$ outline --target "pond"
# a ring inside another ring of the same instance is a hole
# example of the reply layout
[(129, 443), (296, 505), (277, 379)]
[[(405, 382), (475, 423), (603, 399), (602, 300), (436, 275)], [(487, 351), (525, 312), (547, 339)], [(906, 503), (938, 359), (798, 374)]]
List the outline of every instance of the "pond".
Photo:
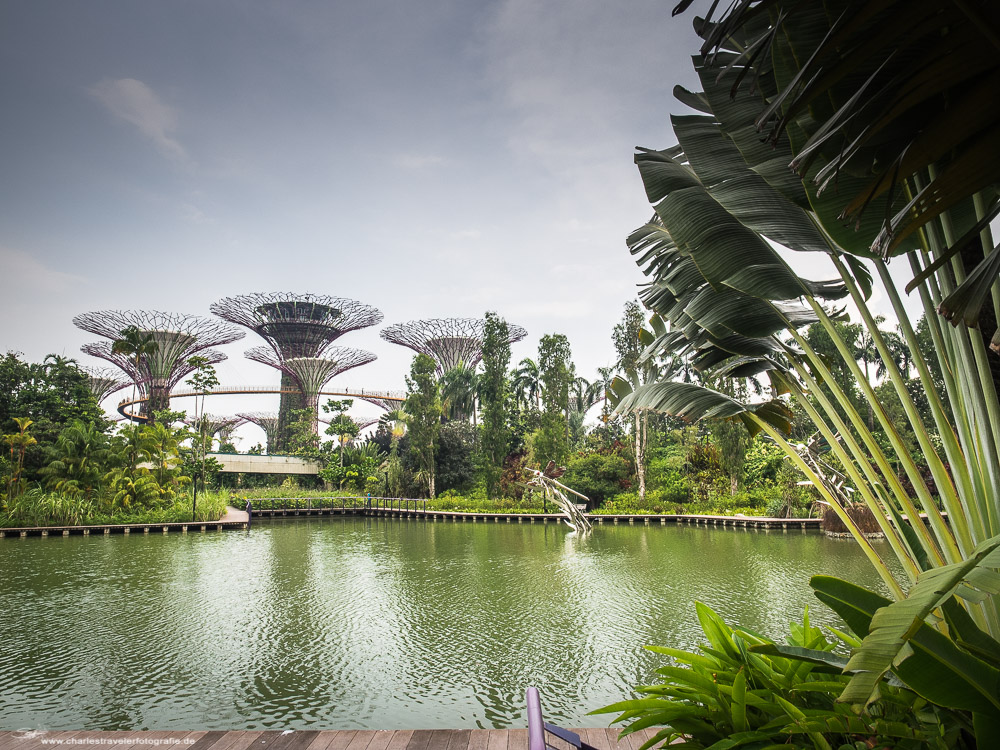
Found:
[(540, 688), (547, 717), (568, 726), (607, 726), (606, 717), (587, 717), (585, 712), (627, 696), (632, 685), (648, 682), (664, 658), (643, 650), (645, 643), (691, 648), (701, 640), (692, 602), (703, 601), (732, 622), (781, 639), (807, 603), (814, 622), (836, 623), (835, 617), (810, 595), (809, 575), (825, 572), (878, 588), (877, 577), (853, 541), (828, 539), (815, 532), (670, 526), (598, 526), (589, 538), (579, 538), (563, 525), (470, 523), (376, 518), (326, 518), (306, 520), (256, 520), (252, 532), (10, 539), (0, 541), (0, 568), (5, 604), (0, 620), (0, 729), (397, 729), (524, 726), (523, 689), (532, 684)]

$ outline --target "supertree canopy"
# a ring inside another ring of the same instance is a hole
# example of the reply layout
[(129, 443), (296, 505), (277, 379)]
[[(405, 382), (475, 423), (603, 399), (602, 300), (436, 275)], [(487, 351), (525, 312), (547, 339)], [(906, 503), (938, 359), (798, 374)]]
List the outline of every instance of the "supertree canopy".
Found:
[(247, 358), (271, 366), (291, 376), (295, 381), (302, 395), (302, 408), (318, 411), (319, 395), (324, 385), (335, 376), (350, 369), (372, 362), (377, 356), (367, 351), (343, 347), (331, 347), (326, 349), (323, 357), (305, 357), (283, 358), (267, 347), (256, 347), (244, 353)]
[(125, 359), (131, 359), (131, 368), (125, 368), (111, 357), (104, 357), (123, 369), (138, 384), (137, 374), (146, 380), (149, 398), (147, 406), (147, 414), (168, 408), (170, 391), (191, 369), (182, 375), (178, 374), (189, 358), (212, 347), (230, 343), (244, 337), (245, 333), (236, 327), (217, 320), (203, 317), (154, 311), (101, 311), (85, 313), (74, 317), (73, 322), (77, 327), (116, 342), (127, 338), (127, 332), (134, 330), (151, 345), (148, 351), (138, 354), (138, 367), (135, 356), (125, 353)]
[[(222, 299), (210, 306), (212, 312), (225, 320), (251, 329), (265, 339), (280, 361), (284, 361), (300, 358), (321, 358), (338, 338), (346, 333), (377, 324), (383, 319), (382, 313), (376, 308), (351, 299), (306, 293), (274, 292), (242, 295)], [(291, 410), (303, 408), (303, 396), (297, 392), (297, 379), (288, 371), (279, 367), (282, 371), (279, 414), (282, 424), (281, 435), (289, 423)]]
[[(411, 348), (415, 351), (431, 356), (437, 363), (437, 368), (439, 375), (460, 365), (471, 369), (481, 362), (485, 320), (473, 318), (451, 318), (420, 320), (400, 323), (385, 328), (379, 333), (384, 340)], [(508, 323), (509, 342), (513, 343), (521, 340), (528, 334), (524, 328)]]
[[(137, 368), (135, 359), (130, 355), (113, 350), (113, 342), (102, 341), (81, 345), (81, 351), (92, 356), (100, 358), (112, 363), (127, 375), (130, 383), (134, 383), (143, 402), (139, 412), (138, 421), (149, 421), (149, 414), (169, 407), (169, 392), (182, 380), (197, 369), (197, 365), (190, 362), (190, 358), (179, 361), (169, 373), (169, 377), (162, 379), (154, 378), (151, 366), (146, 358), (140, 356)], [(227, 359), (226, 355), (219, 351), (210, 349), (196, 352), (210, 364), (216, 364)]]
[(403, 404), (406, 399), (406, 392), (399, 392), (398, 397), (384, 396), (370, 396), (360, 395), (358, 398), (373, 404), (387, 411), (391, 411), (402, 408)]
[(247, 418), (237, 415), (221, 416), (210, 414), (205, 414), (200, 419), (190, 418), (185, 419), (185, 424), (196, 429), (199, 429), (199, 423), (204, 422), (206, 429), (206, 434), (212, 436), (217, 436), (220, 442), (228, 442), (234, 430), (238, 427), (247, 422)]
[(237, 416), (260, 427), (265, 432), (267, 449), (269, 455), (278, 443), (279, 429), (279, 416), (275, 413), (253, 412), (240, 412)]
[(121, 375), (110, 368), (82, 367), (88, 377), (90, 389), (99, 403), (112, 394), (128, 386), (133, 380), (121, 377)]
[(274, 351), (285, 359), (300, 357), (320, 357), (343, 334), (379, 323), (383, 318), (382, 312), (373, 307), (350, 299), (320, 295), (280, 292), (276, 293), (258, 293), (225, 298), (209, 306), (212, 312), (227, 321), (250, 328), (264, 338)]

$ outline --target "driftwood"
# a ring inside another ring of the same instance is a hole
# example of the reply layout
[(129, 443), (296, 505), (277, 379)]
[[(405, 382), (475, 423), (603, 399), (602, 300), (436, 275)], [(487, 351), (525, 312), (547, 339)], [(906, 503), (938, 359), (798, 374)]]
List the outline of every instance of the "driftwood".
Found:
[(592, 524), (583, 512), (568, 498), (566, 492), (589, 502), (588, 498), (557, 481), (556, 477), (561, 476), (565, 469), (561, 467), (556, 468), (551, 460), (544, 471), (529, 469), (525, 470), (531, 475), (527, 485), (535, 487), (540, 487), (544, 493), (546, 500), (552, 501), (564, 513), (566, 523), (577, 532), (582, 535), (588, 534), (592, 529)]

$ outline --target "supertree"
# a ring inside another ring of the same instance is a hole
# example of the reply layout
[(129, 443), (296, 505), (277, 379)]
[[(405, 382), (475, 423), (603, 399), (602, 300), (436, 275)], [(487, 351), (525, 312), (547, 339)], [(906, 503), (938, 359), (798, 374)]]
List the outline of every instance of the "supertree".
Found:
[[(181, 314), (139, 310), (86, 312), (72, 319), (77, 327), (116, 342), (126, 340), (130, 331), (151, 344), (148, 351), (138, 354), (138, 367), (134, 358), (129, 369), (121, 368), (135, 380), (136, 372), (147, 381), (148, 397), (146, 415), (169, 408), (170, 391), (184, 376), (178, 374), (189, 358), (212, 347), (227, 344), (244, 337), (245, 333), (236, 327), (211, 318)], [(120, 367), (119, 363), (105, 357)]]
[[(222, 299), (210, 306), (212, 312), (225, 320), (252, 329), (265, 340), (280, 360), (322, 357), (338, 338), (348, 332), (375, 325), (382, 321), (383, 315), (378, 309), (352, 299), (307, 293), (273, 292), (241, 295)], [(282, 423), (282, 433), (289, 423), (291, 410), (303, 408), (302, 397), (296, 390), (297, 382), (292, 374), (282, 369), (279, 413)]]
[(248, 421), (244, 418), (239, 416), (213, 417), (210, 414), (210, 419), (214, 419), (215, 429), (214, 434), (221, 444), (231, 443), (233, 434), (236, 429)]
[(361, 395), (356, 397), (373, 404), (381, 408), (386, 411), (391, 411), (402, 408), (403, 404), (406, 400), (406, 396), (405, 392), (399, 392), (398, 397), (386, 396), (369, 396)]
[(254, 412), (241, 412), (236, 415), (245, 420), (256, 425), (265, 431), (267, 451), (270, 455), (278, 443), (279, 429), (279, 418), (276, 413)]
[(110, 368), (99, 368), (86, 366), (82, 368), (88, 377), (90, 389), (99, 403), (112, 394), (128, 386), (133, 380), (124, 378)]
[(209, 414), (205, 414), (201, 419), (189, 418), (184, 420), (185, 424), (196, 429), (200, 429), (200, 423), (204, 420), (206, 434), (218, 438), (220, 442), (227, 442), (236, 428), (246, 423), (247, 420), (243, 417), (237, 415), (221, 416)]
[[(451, 318), (419, 320), (396, 324), (382, 329), (380, 336), (387, 341), (408, 347), (419, 353), (431, 356), (436, 362), (439, 375), (457, 366), (473, 368), (481, 361), (484, 335), (484, 320), (473, 318)], [(524, 328), (508, 323), (509, 342), (513, 343), (521, 340), (528, 334)]]
[(301, 394), (301, 408), (309, 410), (313, 425), (313, 432), (317, 434), (319, 395), (324, 385), (335, 376), (350, 369), (372, 362), (377, 356), (367, 351), (343, 347), (327, 347), (323, 357), (303, 357), (283, 358), (267, 347), (256, 347), (244, 353), (247, 358), (273, 367), (290, 376)]
[[(134, 421), (146, 422), (150, 420), (150, 414), (169, 407), (169, 392), (183, 379), (197, 369), (197, 365), (190, 364), (190, 357), (177, 362), (166, 379), (156, 380), (152, 374), (152, 369), (146, 358), (140, 356), (138, 366), (130, 355), (114, 351), (112, 342), (103, 341), (84, 344), (80, 350), (87, 354), (106, 360), (121, 369), (129, 378), (128, 382), (136, 386), (141, 404), (139, 411), (131, 413)], [(227, 359), (226, 355), (216, 350), (199, 350), (198, 355), (206, 360), (208, 364), (216, 364)], [(119, 410), (124, 416), (128, 416), (120, 405)]]

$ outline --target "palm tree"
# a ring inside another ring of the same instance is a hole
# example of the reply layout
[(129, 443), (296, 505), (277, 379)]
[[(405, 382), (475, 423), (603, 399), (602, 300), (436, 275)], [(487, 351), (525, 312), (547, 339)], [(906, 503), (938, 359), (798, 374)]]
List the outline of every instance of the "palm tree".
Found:
[(143, 358), (153, 356), (159, 348), (152, 333), (146, 332), (133, 325), (125, 328), (120, 332), (120, 338), (114, 341), (112, 345), (112, 352), (116, 354), (123, 354), (132, 358), (133, 364), (133, 387), (132, 402), (135, 403), (136, 390), (141, 372), (140, 368)]
[(107, 469), (106, 464), (109, 457), (109, 449), (107, 436), (93, 424), (76, 421), (61, 431), (51, 451), (52, 460), (39, 472), (46, 480), (49, 487), (61, 493), (71, 496), (82, 495), (87, 503), (91, 500), (94, 490), (98, 488)]
[(536, 362), (526, 357), (519, 362), (518, 367), (512, 372), (512, 387), (517, 397), (519, 405), (528, 406), (533, 399), (536, 410), (540, 410), (540, 402), (542, 387), (539, 368)]
[(607, 367), (597, 368), (598, 377), (590, 383), (586, 397), (593, 405), (602, 400), (601, 422), (606, 424), (610, 418), (610, 401), (608, 397), (608, 393), (614, 376), (614, 372), (613, 368)]
[(36, 438), (27, 432), (34, 422), (26, 417), (12, 417), (18, 428), (18, 432), (4, 435), (2, 440), (9, 445), (12, 469), (8, 481), (7, 499), (9, 503), (13, 498), (15, 489), (19, 490), (21, 483), (21, 475), (23, 471), (25, 456), (27, 448), (38, 443)]
[(445, 372), (440, 378), (441, 388), (442, 407), (449, 420), (466, 420), (471, 418), (473, 425), (477, 424), (476, 412), (478, 381), (478, 375), (474, 368), (469, 368), (460, 364)]

